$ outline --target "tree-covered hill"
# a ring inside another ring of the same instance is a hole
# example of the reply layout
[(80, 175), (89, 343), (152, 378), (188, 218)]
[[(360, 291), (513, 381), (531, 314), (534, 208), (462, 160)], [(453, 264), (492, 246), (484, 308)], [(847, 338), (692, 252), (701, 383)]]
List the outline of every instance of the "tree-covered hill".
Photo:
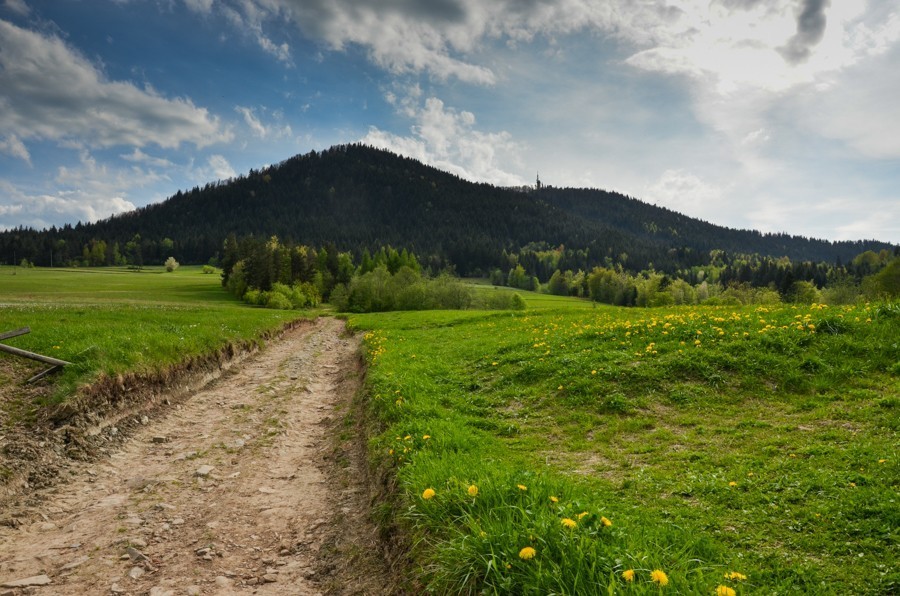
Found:
[(635, 271), (652, 266), (661, 271), (673, 271), (709, 263), (711, 251), (790, 258), (795, 261), (848, 261), (863, 251), (895, 250), (893, 246), (875, 241), (833, 242), (783, 235), (768, 235), (716, 226), (615, 193), (585, 189), (508, 189), (470, 182), (408, 158), (362, 145), (345, 145), (293, 157), (276, 165), (233, 179), (178, 193), (163, 202), (92, 224), (80, 224), (42, 231), (18, 229), (0, 233), (0, 261), (13, 264), (24, 258), (38, 265), (62, 264), (75, 261), (92, 264), (123, 262), (160, 263), (170, 255), (185, 263), (205, 262), (218, 253), (227, 234), (264, 236), (316, 246), (333, 244), (340, 250), (356, 252), (388, 245), (407, 248), (421, 256), (424, 265), (439, 269), (451, 263), (462, 275), (509, 268), (511, 254), (565, 246), (563, 266), (588, 270), (593, 265), (616, 263)]

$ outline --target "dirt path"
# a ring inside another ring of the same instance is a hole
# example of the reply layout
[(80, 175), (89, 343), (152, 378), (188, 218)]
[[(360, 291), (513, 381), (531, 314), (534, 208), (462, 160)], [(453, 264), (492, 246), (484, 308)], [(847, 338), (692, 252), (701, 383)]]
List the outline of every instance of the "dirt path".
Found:
[(50, 581), (45, 587), (0, 588), (0, 595), (26, 593), (70, 595), (93, 594), (177, 595), (184, 594), (389, 594), (389, 579), (379, 558), (376, 532), (366, 518), (367, 504), (362, 458), (338, 442), (336, 433), (353, 434), (342, 426), (346, 410), (359, 384), (355, 339), (342, 337), (343, 322), (321, 318), (316, 324), (293, 330), (206, 388), (143, 425), (111, 457), (90, 463), (73, 463), (68, 480), (44, 491), (19, 528), (0, 528), (0, 585), (29, 578), (32, 585)]

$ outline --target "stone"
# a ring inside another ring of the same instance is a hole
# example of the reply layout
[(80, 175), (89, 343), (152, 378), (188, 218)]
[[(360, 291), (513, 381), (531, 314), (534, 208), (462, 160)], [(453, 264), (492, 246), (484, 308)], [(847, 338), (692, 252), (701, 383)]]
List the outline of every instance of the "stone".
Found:
[(215, 468), (209, 465), (202, 465), (195, 471), (195, 475), (202, 478), (208, 476)]
[(73, 569), (81, 565), (89, 560), (89, 556), (83, 556), (61, 567), (61, 571), (65, 571)]
[(45, 574), (38, 575), (29, 577), (18, 580), (14, 580), (3, 583), (0, 587), (9, 588), (21, 588), (33, 586), (40, 586), (49, 585), (51, 582), (50, 578)]

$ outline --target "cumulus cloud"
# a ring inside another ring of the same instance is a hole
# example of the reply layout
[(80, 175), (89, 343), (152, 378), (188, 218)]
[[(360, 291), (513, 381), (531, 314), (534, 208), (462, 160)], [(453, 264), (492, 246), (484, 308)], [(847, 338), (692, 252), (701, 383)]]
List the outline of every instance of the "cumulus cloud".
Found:
[(151, 144), (173, 149), (184, 143), (191, 143), (199, 147), (230, 140), (233, 135), (214, 117), (185, 98), (168, 99), (149, 89), (140, 89), (129, 82), (108, 80), (101, 70), (58, 37), (34, 32), (0, 19), (0, 134), (26, 142), (30, 140), (76, 141), (95, 147), (126, 145), (141, 147)]
[(399, 102), (400, 109), (414, 118), (414, 123), (408, 136), (397, 135), (372, 127), (361, 142), (398, 153), (421, 161), (473, 181), (481, 181), (503, 186), (514, 186), (523, 184), (522, 178), (506, 169), (509, 164), (517, 164), (520, 147), (508, 132), (487, 133), (477, 130), (475, 117), (471, 112), (448, 109), (440, 99), (433, 97), (427, 98), (423, 105), (417, 103), (418, 88), (411, 97)]

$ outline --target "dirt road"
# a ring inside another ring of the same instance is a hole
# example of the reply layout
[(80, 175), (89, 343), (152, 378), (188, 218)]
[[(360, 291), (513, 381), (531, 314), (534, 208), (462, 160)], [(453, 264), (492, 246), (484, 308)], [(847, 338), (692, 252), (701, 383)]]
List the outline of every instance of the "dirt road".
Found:
[(346, 410), (359, 384), (355, 339), (342, 336), (343, 322), (324, 318), (315, 324), (292, 330), (196, 394), (147, 419), (110, 457), (87, 463), (73, 463), (66, 480), (41, 492), (19, 528), (0, 528), (0, 586), (0, 595), (27, 593), (62, 595), (103, 594), (167, 595), (196, 594), (389, 594), (391, 585), (380, 558), (375, 530), (365, 517), (368, 507), (362, 458), (335, 438), (354, 430), (343, 426)]

